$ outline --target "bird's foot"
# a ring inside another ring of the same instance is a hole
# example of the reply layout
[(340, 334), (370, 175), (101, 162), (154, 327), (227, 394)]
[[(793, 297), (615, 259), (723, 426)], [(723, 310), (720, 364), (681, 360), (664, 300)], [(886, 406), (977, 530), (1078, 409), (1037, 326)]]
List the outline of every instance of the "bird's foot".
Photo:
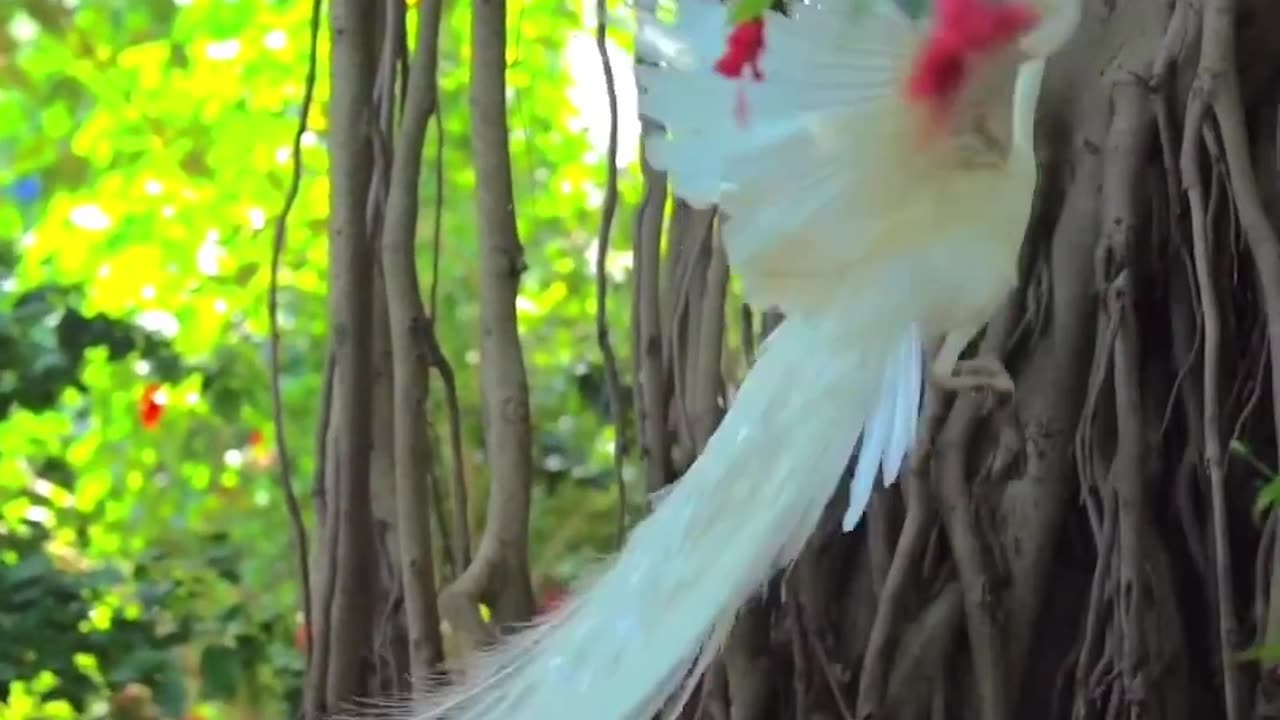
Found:
[(1011, 396), (1015, 389), (1013, 378), (1000, 360), (992, 357), (977, 357), (972, 359), (956, 361), (950, 369), (934, 365), (930, 376), (935, 385), (941, 389), (954, 392), (983, 389), (988, 390), (999, 396)]

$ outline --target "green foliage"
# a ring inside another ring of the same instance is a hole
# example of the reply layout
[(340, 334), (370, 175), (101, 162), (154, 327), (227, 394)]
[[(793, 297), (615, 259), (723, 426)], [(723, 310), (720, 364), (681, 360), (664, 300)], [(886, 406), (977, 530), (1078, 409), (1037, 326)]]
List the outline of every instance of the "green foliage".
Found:
[[(1252, 515), (1255, 522), (1261, 525), (1269, 513), (1273, 512), (1280, 499), (1280, 474), (1269, 468), (1240, 440), (1232, 440), (1230, 444), (1230, 452), (1253, 467), (1266, 479), (1258, 490), (1252, 510)], [(1280, 663), (1280, 644), (1262, 642), (1233, 654), (1238, 663), (1259, 663), (1265, 666)]]
[(1246, 462), (1259, 472), (1267, 480), (1259, 487), (1252, 510), (1253, 520), (1259, 524), (1280, 500), (1280, 474), (1269, 468), (1242, 442), (1238, 440), (1232, 440), (1229, 447), (1230, 453)]
[[(3, 463), (0, 472), (5, 530), (23, 521), (40, 521), (48, 540), (94, 573), (63, 581), (97, 584), (102, 594), (65, 607), (58, 619), (21, 615), (21, 623), (48, 640), (36, 666), (19, 666), (18, 678), (43, 669), (60, 678), (58, 693), (82, 705), (88, 689), (67, 667), (69, 647), (96, 660), (108, 691), (134, 679), (146, 683), (171, 716), (184, 711), (183, 691), (136, 662), (172, 662), (171, 643), (235, 648), (242, 675), (253, 679), (268, 664), (279, 682), (296, 682), (297, 658), (278, 662), (241, 636), (284, 645), (291, 635), (294, 589), (264, 582), (290, 561), (280, 521), (269, 513), (275, 502), (265, 445), (248, 442), (266, 429), (264, 348), (266, 224), (284, 186), (287, 143), (300, 94), (307, 10), (303, 4), (203, 2), (178, 10), (170, 3), (132, 3), (83, 2), (73, 11), (51, 11), (43, 3), (11, 18), (12, 64), (0, 63), (0, 86), (21, 88), (0, 96), (0, 157), (9, 158), (0, 181), (20, 203), (0, 214), (0, 242), (16, 260), (0, 303), (7, 311), (0, 332)], [(298, 342), (289, 344), (287, 401), (301, 419), (312, 414), (319, 365), (310, 351), (324, 340), (323, 265), (316, 266), (324, 215), (324, 154), (311, 142), (308, 197), (291, 220), (297, 234), (312, 239), (286, 260), (292, 268), (284, 300)], [(138, 611), (153, 621), (129, 635), (118, 622), (88, 641), (80, 623), (102, 614), (112, 596), (153, 592), (157, 584), (170, 589)], [(155, 385), (169, 398), (158, 424), (150, 428), (139, 416), (140, 397)], [(215, 550), (231, 557), (232, 572), (220, 571), (207, 559)], [(215, 546), (207, 539), (235, 528), (237, 538)], [(218, 619), (230, 611), (243, 617), (239, 631)], [(162, 616), (178, 630), (163, 634), (153, 626)], [(19, 568), (43, 557), (30, 547)], [(155, 579), (137, 587), (140, 573)]]
[(113, 567), (90, 569), (67, 567), (67, 559), (53, 556), (44, 548), (48, 533), (42, 526), (32, 524), (0, 537), (0, 636), (6, 639), (0, 647), (0, 687), (9, 688), (13, 682), (49, 674), (58, 681), (44, 692), (44, 700), (61, 700), (81, 714), (105, 687), (119, 687), (130, 682), (141, 682), (156, 690), (158, 704), (174, 715), (180, 712), (186, 701), (181, 669), (172, 649), (190, 638), (189, 621), (164, 630), (159, 625), (173, 599), (175, 587), (168, 583), (133, 583), (128, 594), (119, 593), (126, 579)]
[[(732, 0), (728, 14), (728, 21), (732, 25), (761, 16), (769, 9), (779, 9), (786, 4), (780, 0)], [(885, 2), (891, 2), (895, 4), (911, 18), (920, 18), (931, 8), (931, 0), (836, 0), (850, 3), (854, 13), (869, 12), (876, 3)]]
[[(254, 705), (266, 716), (285, 717), (296, 704), (303, 659), (293, 645), (298, 603), (290, 536), (277, 486), (267, 369), (266, 298), (272, 229), (287, 183), (307, 60), (309, 0), (81, 1), (73, 5), (21, 0), (0, 5), (0, 554), (0, 718), (98, 717), (129, 682), (146, 685), (167, 715), (179, 717), (201, 700)], [(611, 547), (615, 531), (611, 430), (594, 334), (594, 252), (604, 173), (600, 124), (581, 117), (604, 106), (588, 8), (547, 0), (511, 1), (510, 5), (510, 127), (517, 209), (528, 264), (518, 308), (531, 382), (538, 478), (532, 531), (536, 575), (570, 579), (587, 559)], [(442, 154), (437, 156), (432, 128), (422, 184), (421, 271), (434, 296), (438, 332), (459, 376), (474, 527), (482, 526), (485, 488), (478, 377), (478, 270), (468, 116), (469, 3), (448, 3), (441, 45)], [(326, 345), (328, 162), (325, 152), (328, 47), (322, 31), (319, 83), (304, 142), (302, 191), (288, 220), (281, 293), (284, 403), (299, 493), (305, 499), (314, 467), (313, 427)], [(630, 244), (626, 206), (620, 208), (608, 259), (613, 327), (627, 327)], [(611, 30), (618, 86), (629, 92), (628, 37)], [(634, 158), (634, 119), (623, 117), (624, 154)], [(623, 200), (636, 198), (635, 177), (624, 174)], [(627, 368), (626, 332), (614, 339)], [(435, 392), (433, 417), (444, 418), (441, 393)], [(434, 183), (436, 160), (443, 162), (444, 185)], [(441, 235), (436, 282), (433, 235)], [(218, 718), (216, 704), (200, 707), (209, 720)]]
[(773, 0), (738, 0), (731, 5), (729, 13), (729, 21), (734, 24), (758, 17), (768, 10), (775, 4)]

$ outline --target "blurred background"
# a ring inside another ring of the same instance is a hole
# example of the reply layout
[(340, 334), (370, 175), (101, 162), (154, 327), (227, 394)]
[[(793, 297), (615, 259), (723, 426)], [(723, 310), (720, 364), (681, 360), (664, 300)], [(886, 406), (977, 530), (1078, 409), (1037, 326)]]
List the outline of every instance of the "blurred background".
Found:
[[(272, 242), (289, 188), (310, 55), (312, 2), (280, 0), (8, 0), (0, 4), (0, 719), (285, 718), (299, 707), (308, 634), (303, 620), (294, 541), (281, 487), (271, 396), (268, 299)], [(595, 328), (595, 253), (606, 166), (609, 112), (594, 35), (595, 9), (554, 0), (514, 0), (509, 4), (507, 89), (512, 182), (527, 265), (516, 306), (530, 382), (534, 475), (530, 559), (533, 586), (541, 606), (554, 601), (593, 556), (614, 548), (618, 519), (609, 406)], [(429, 130), (420, 193), (420, 274), (430, 291), (437, 339), (455, 374), (471, 528), (483, 526), (486, 488), (479, 379), (480, 276), (467, 98), (470, 2), (444, 4), (439, 53), (439, 124)], [(279, 277), (280, 385), (293, 481), (309, 529), (328, 339), (328, 31), (318, 32), (319, 68), (301, 145), (301, 182), (289, 215)], [(609, 31), (620, 105), (619, 186), (624, 209), (638, 197), (636, 123), (626, 33)], [(610, 294), (630, 283), (631, 231), (621, 216), (606, 261)], [(630, 357), (625, 296), (609, 308), (621, 362)], [(432, 393), (430, 417), (446, 417), (444, 392)], [(452, 476), (449, 457), (435, 457), (433, 474)], [(449, 431), (443, 422), (431, 434), (446, 448)]]

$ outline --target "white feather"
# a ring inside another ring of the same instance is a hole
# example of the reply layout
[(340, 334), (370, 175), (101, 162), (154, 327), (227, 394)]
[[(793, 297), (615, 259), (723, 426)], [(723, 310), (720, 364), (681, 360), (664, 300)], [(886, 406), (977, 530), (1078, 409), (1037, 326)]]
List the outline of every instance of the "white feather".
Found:
[(884, 457), (883, 475), (886, 485), (892, 484), (897, 478), (902, 465), (918, 433), (917, 429), (924, 382), (924, 362), (922, 338), (919, 326), (914, 323), (906, 340), (900, 347), (902, 353), (896, 367), (900, 368), (900, 373), (892, 385), (896, 390), (892, 439)]
[[(772, 11), (765, 13), (766, 50), (760, 62), (766, 82), (726, 79), (711, 68), (724, 49), (728, 8), (714, 0), (684, 0), (674, 23), (664, 23), (648, 12), (639, 14), (639, 42), (659, 65), (636, 67), (640, 113), (664, 125), (664, 132), (644, 139), (649, 160), (656, 168), (668, 171), (675, 193), (698, 208), (718, 202), (732, 215), (733, 198), (720, 195), (729, 188), (745, 203), (775, 187), (777, 177), (789, 177), (791, 163), (772, 164), (783, 153), (805, 164), (805, 176), (813, 176), (811, 158), (834, 145), (860, 145), (861, 133), (835, 135), (823, 129), (874, 114), (879, 106), (898, 102), (896, 91), (920, 37), (911, 20), (890, 3), (874, 3), (857, 12), (837, 2), (795, 6), (791, 18)], [(750, 109), (750, 125), (741, 128), (734, 112), (736, 93), (743, 92)], [(736, 252), (729, 247), (731, 263)]]
[[(893, 3), (871, 4), (856, 12), (838, 4), (796, 5), (794, 18), (771, 12), (765, 14), (765, 51), (762, 58), (763, 82), (729, 80), (713, 72), (709, 63), (724, 47), (724, 30), (714, 43), (703, 25), (727, 22), (721, 5), (710, 0), (687, 0), (676, 23), (668, 25), (641, 15), (641, 31), (667, 37), (699, 62), (682, 64), (675, 56), (663, 66), (637, 68), (641, 113), (662, 124), (664, 131), (645, 140), (652, 164), (667, 171), (674, 193), (699, 207), (717, 203), (724, 214), (725, 250), (751, 304), (778, 307), (788, 312), (829, 303), (828, 279), (851, 266), (874, 267), (878, 243), (884, 237), (874, 223), (895, 222), (897, 214), (931, 193), (919, 180), (938, 170), (937, 163), (914, 151), (915, 128), (901, 89), (923, 34)], [(734, 114), (734, 93), (743, 92), (749, 107), (749, 126), (740, 128)]]
[[(613, 566), (565, 607), (488, 658), (480, 674), (472, 674), (460, 692), (443, 689), (413, 709), (381, 717), (472, 720), (648, 720), (676, 697), (675, 710), (717, 651), (733, 623), (738, 607), (776, 572), (796, 559), (840, 480), (850, 437), (856, 437), (868, 417), (896, 336), (887, 329), (900, 326), (868, 308), (868, 312), (786, 319), (769, 338), (730, 410), (700, 456), (649, 517), (637, 525)], [(849, 343), (852, 330), (863, 342)], [(790, 381), (798, 375), (807, 379), (802, 385)]]
[(923, 383), (923, 352), (919, 326), (912, 322), (896, 347), (894, 354), (885, 368), (879, 396), (864, 429), (854, 471), (850, 478), (849, 505), (842, 519), (842, 529), (849, 532), (856, 526), (865, 511), (874, 487), (876, 473), (878, 468), (886, 486), (895, 481), (915, 437)]

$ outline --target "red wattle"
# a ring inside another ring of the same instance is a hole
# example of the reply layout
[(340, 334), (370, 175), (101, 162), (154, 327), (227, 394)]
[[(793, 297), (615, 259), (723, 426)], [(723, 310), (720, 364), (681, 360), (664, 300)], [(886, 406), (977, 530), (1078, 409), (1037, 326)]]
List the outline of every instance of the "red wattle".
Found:
[(908, 82), (908, 97), (932, 105), (934, 114), (942, 117), (953, 99), (968, 80), (970, 60), (976, 55), (995, 50), (1013, 41), (1036, 25), (1039, 20), (1038, 12), (1031, 6), (1019, 3), (993, 3), (988, 0), (938, 0), (934, 24), (914, 63)]
[(744, 70), (749, 67), (755, 80), (763, 80), (763, 75), (759, 67), (759, 60), (764, 48), (764, 26), (762, 18), (756, 18), (739, 24), (730, 33), (726, 41), (726, 50), (713, 67), (716, 72), (726, 77), (733, 78), (741, 77)]

